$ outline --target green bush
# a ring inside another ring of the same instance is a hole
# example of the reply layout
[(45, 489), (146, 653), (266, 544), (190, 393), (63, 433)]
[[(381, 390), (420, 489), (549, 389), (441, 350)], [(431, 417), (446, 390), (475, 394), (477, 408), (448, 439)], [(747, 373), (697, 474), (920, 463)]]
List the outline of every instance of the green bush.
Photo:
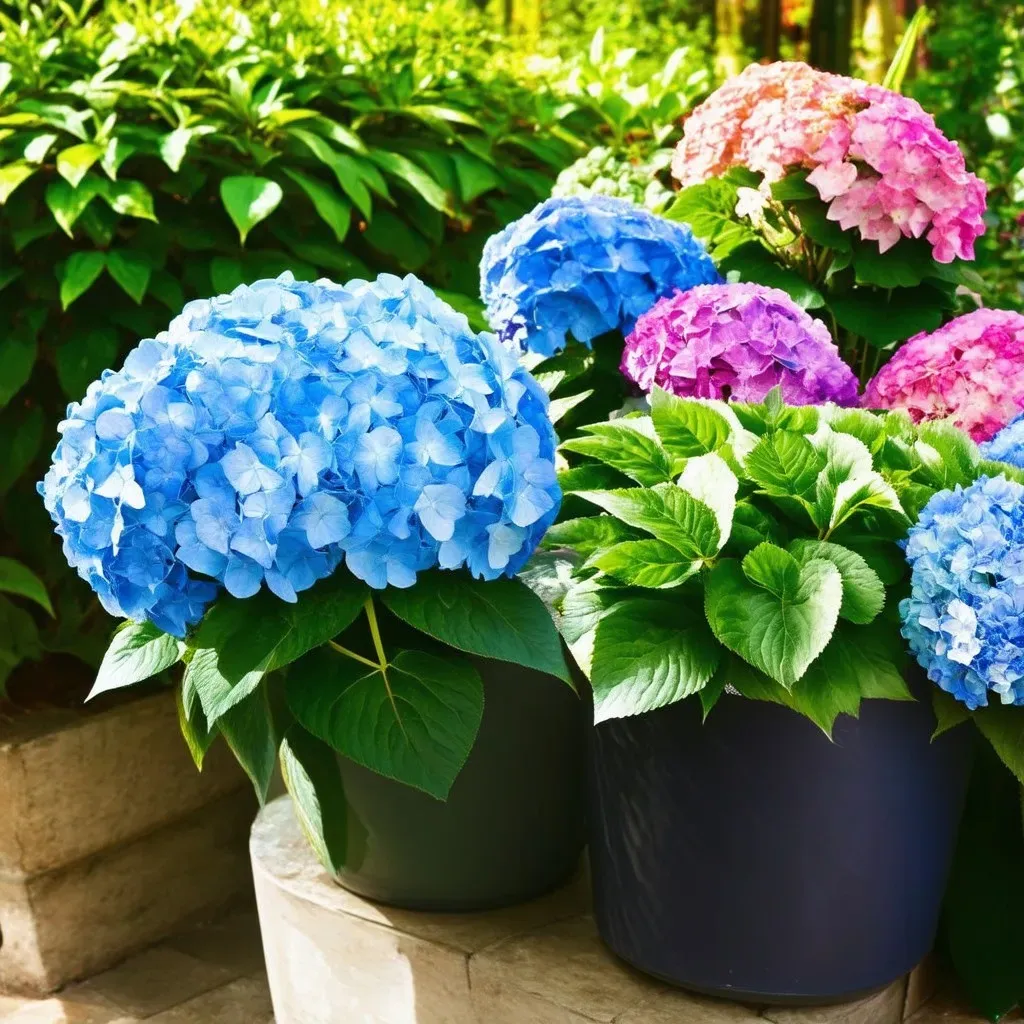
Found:
[(19, 658), (64, 651), (94, 663), (102, 651), (106, 626), (86, 586), (72, 583), (34, 487), (45, 469), (63, 407), (141, 338), (160, 331), (186, 300), (229, 290), (240, 282), (291, 270), (299, 277), (352, 277), (413, 270), (468, 312), (476, 313), (479, 253), (487, 236), (547, 195), (558, 172), (596, 143), (626, 134), (643, 136), (681, 112), (680, 103), (706, 89), (701, 53), (677, 59), (657, 87), (659, 110), (643, 116), (643, 92), (617, 102), (616, 90), (635, 90), (617, 54), (581, 69), (555, 58), (527, 72), (528, 61), (494, 33), (489, 20), (465, 0), (351, 5), (331, 0), (116, 0), (74, 8), (62, 1), (41, 5), (0, 3), (0, 290), (0, 552), (35, 570), (54, 596), (53, 624), (18, 611), (18, 650), (0, 659), (0, 683)]

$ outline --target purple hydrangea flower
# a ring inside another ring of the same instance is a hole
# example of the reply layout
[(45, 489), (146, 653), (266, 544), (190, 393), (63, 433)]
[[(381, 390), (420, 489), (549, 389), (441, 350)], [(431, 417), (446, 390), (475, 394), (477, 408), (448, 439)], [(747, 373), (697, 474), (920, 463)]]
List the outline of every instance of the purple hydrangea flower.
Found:
[(488, 320), (501, 338), (525, 351), (550, 356), (564, 347), (568, 335), (587, 345), (597, 336), (611, 331), (630, 332), (638, 316), (648, 310), (659, 297), (721, 279), (708, 254), (685, 225), (662, 218), (625, 199), (592, 195), (550, 198), (488, 240), (481, 262), (481, 295), (487, 307)]
[(931, 680), (971, 709), (987, 706), (992, 692), (1002, 704), (1024, 705), (1024, 486), (999, 476), (980, 478), (969, 487), (939, 492), (927, 503), (906, 541), (906, 556), (911, 568), (912, 595), (900, 603), (903, 636)]
[(554, 466), (555, 435), (547, 415), (547, 395), (492, 334), (472, 332), (465, 319), (415, 278), (383, 275), (375, 281), (299, 283), (289, 273), (207, 301), (190, 302), (165, 332), (133, 349), (119, 372), (106, 371), (68, 411), (51, 467), (40, 488), (68, 558), (112, 614), (148, 620), (180, 637), (223, 588), (236, 597), (250, 597), (265, 586), (286, 602), (344, 564), (374, 588), (411, 586), (421, 570), (466, 568), (489, 580), (521, 568), (558, 512), (560, 497)]
[(753, 284), (718, 284), (695, 287), (686, 293), (662, 299), (640, 319), (627, 339), (620, 370), (648, 393), (655, 385), (678, 396), (760, 402), (774, 386), (781, 386), (783, 400), (794, 405), (831, 402), (848, 407), (857, 403), (857, 379), (842, 359), (826, 327), (795, 304), (784, 291)]

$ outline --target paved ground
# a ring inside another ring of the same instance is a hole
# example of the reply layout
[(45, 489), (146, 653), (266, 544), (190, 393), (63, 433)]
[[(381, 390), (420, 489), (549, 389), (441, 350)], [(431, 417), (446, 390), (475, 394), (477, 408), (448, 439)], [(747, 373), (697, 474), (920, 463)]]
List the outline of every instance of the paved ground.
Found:
[[(0, 1024), (229, 1024), (274, 1024), (255, 911), (238, 912), (220, 923), (197, 928), (165, 942), (96, 977), (72, 987), (47, 1000), (24, 1000), (0, 995)], [(912, 1018), (909, 1024), (980, 1024), (981, 1018), (970, 1013), (955, 999), (939, 997)], [(842, 1007), (787, 1012), (786, 1020), (795, 1024), (847, 1024), (849, 1017)], [(1024, 1017), (1014, 1013), (1003, 1021), (1022, 1021)]]

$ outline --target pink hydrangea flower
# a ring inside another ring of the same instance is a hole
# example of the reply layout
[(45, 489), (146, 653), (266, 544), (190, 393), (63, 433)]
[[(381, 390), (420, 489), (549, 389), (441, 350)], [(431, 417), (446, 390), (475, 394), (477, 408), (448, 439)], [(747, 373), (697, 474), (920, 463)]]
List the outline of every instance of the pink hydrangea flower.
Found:
[(815, 70), (802, 63), (778, 63), (765, 66), (753, 65), (718, 89), (690, 116), (673, 160), (673, 173), (685, 187), (722, 174), (737, 165), (762, 173), (768, 182), (778, 180), (795, 166), (809, 169), (808, 181), (829, 206), (828, 217), (846, 230), (856, 229), (862, 238), (876, 241), (883, 253), (904, 237), (926, 237), (938, 262), (974, 258), (974, 240), (984, 232), (985, 185), (967, 169), (960, 149), (942, 135), (932, 118), (916, 102), (881, 87)]
[(781, 386), (783, 399), (791, 404), (818, 404), (830, 401), (844, 406), (857, 403), (857, 379), (842, 359), (826, 327), (795, 304), (784, 291), (753, 284), (720, 284), (699, 286), (660, 300), (640, 318), (626, 341), (621, 371), (648, 393), (655, 385), (682, 397), (715, 398), (760, 402), (774, 386)]
[(950, 418), (977, 441), (986, 441), (1024, 410), (1024, 315), (1009, 311), (981, 309), (957, 318), (930, 334), (924, 332), (908, 340), (868, 384), (861, 404), (870, 408), (906, 410), (914, 420)]

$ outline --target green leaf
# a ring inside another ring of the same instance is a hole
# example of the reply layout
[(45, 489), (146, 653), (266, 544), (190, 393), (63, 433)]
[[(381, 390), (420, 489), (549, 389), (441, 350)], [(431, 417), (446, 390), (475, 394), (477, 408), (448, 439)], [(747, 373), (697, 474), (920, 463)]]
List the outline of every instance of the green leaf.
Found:
[(798, 540), (789, 545), (789, 551), (802, 563), (815, 559), (825, 559), (832, 562), (839, 571), (842, 578), (842, 603), (839, 613), (840, 617), (857, 624), (867, 624), (873, 621), (883, 609), (885, 601), (885, 589), (881, 579), (862, 556), (849, 548), (834, 543), (811, 540)]
[[(97, 181), (93, 190), (101, 196), (115, 213), (142, 219), (156, 221), (152, 194), (142, 182), (131, 180), (123, 181)], [(85, 187), (89, 183), (87, 179), (79, 188)]]
[(126, 687), (148, 679), (169, 668), (181, 660), (184, 650), (184, 644), (176, 638), (164, 632), (150, 622), (135, 623), (129, 622), (115, 633), (101, 663), (95, 681), (87, 699), (92, 699), (102, 693)]
[(105, 369), (111, 368), (118, 352), (118, 334), (113, 328), (98, 327), (74, 333), (69, 337), (61, 340), (55, 354), (55, 364), (58, 380), (65, 394), (70, 398), (77, 400), (83, 397), (89, 384)]
[(298, 139), (312, 152), (314, 156), (331, 169), (342, 189), (367, 220), (371, 220), (373, 209), (372, 197), (361, 172), (360, 162), (347, 155), (339, 153), (319, 135), (301, 128), (291, 128), (288, 133)]
[(160, 156), (171, 170), (176, 173), (180, 170), (183, 161), (189, 144), (194, 136), (194, 131), (187, 128), (176, 128), (162, 137), (158, 146)]
[(932, 736), (933, 740), (950, 730), (970, 720), (970, 713), (964, 704), (957, 701), (952, 695), (934, 685), (931, 690), (933, 710), (936, 718), (936, 728)]
[(72, 188), (76, 188), (94, 163), (104, 155), (104, 148), (93, 143), (81, 143), (63, 150), (58, 154), (56, 162), (58, 173), (70, 184)]
[(570, 681), (558, 634), (543, 603), (526, 585), (516, 579), (476, 580), (468, 574), (441, 571), (422, 574), (412, 588), (386, 588), (379, 597), (392, 613), (415, 628), (450, 646), (469, 653), (522, 665)]
[(298, 722), (332, 748), (372, 771), (422, 790), (440, 800), (445, 800), (475, 741), (483, 711), (483, 683), (467, 659), (454, 656), (443, 659), (423, 652), (401, 651), (393, 659), (384, 674), (331, 651), (317, 650), (293, 666), (286, 678), (287, 703)]
[(283, 196), (281, 188), (277, 183), (269, 179), (256, 176), (234, 176), (223, 179), (220, 184), (220, 194), (224, 207), (238, 230), (243, 246), (251, 229), (269, 216), (279, 204)]
[(656, 433), (667, 451), (675, 457), (688, 458), (716, 451), (729, 440), (732, 431), (728, 420), (709, 404), (695, 400), (679, 398), (655, 386), (650, 396), (652, 418)]
[(709, 247), (717, 259), (721, 259), (734, 249), (745, 244), (758, 241), (757, 234), (748, 222), (736, 216), (737, 185), (720, 179), (710, 179), (705, 182), (684, 189), (677, 193), (675, 200), (664, 213), (667, 218), (688, 223), (695, 236)]
[(551, 400), (548, 409), (548, 418), (552, 424), (556, 424), (574, 408), (595, 394), (593, 389), (588, 389), (573, 395), (569, 395)]
[(602, 515), (568, 520), (552, 525), (545, 534), (542, 541), (543, 546), (550, 548), (571, 548), (585, 559), (601, 548), (606, 548), (625, 540), (637, 539), (637, 532), (611, 516)]
[(331, 229), (339, 243), (343, 243), (348, 232), (351, 220), (351, 207), (328, 187), (316, 179), (289, 168), (284, 168), (284, 172), (306, 193), (320, 216)]
[(37, 167), (27, 161), (17, 161), (0, 167), (0, 205), (4, 204), (16, 188), (35, 173)]
[(913, 61), (919, 40), (931, 22), (932, 16), (927, 6), (923, 5), (915, 11), (913, 17), (904, 32), (899, 45), (882, 82), (882, 87), (897, 92), (901, 91), (904, 79)]
[(781, 202), (803, 199), (811, 199), (820, 198), (818, 191), (806, 181), (808, 173), (805, 169), (791, 172), (781, 179), (770, 186), (770, 190), (773, 198)]
[(34, 136), (25, 146), (23, 153), (24, 159), (34, 164), (42, 163), (53, 144), (57, 141), (58, 137), (55, 133), (45, 133)]
[(822, 294), (794, 270), (780, 265), (760, 243), (749, 243), (733, 250), (718, 266), (723, 276), (736, 275), (740, 281), (753, 282), (785, 291), (795, 303), (805, 309), (819, 308), (825, 304)]
[(692, 561), (710, 559), (716, 555), (720, 546), (720, 535), (715, 514), (709, 507), (673, 484), (663, 484), (651, 489), (637, 488), (601, 491), (580, 491), (578, 496), (596, 505), (631, 526), (649, 533), (657, 539), (672, 546)]
[(719, 536), (718, 550), (726, 544), (730, 536), (736, 507), (739, 480), (721, 456), (714, 452), (688, 459), (676, 485), (713, 511), (717, 523)]
[(650, 417), (636, 417), (582, 427), (585, 435), (562, 443), (561, 449), (595, 458), (609, 465), (645, 486), (666, 482), (671, 478), (672, 466), (668, 455), (659, 442)]
[(363, 233), (363, 238), (374, 248), (395, 258), (402, 268), (414, 272), (430, 259), (432, 247), (419, 233), (414, 230), (401, 218), (387, 210), (377, 210), (373, 221), (367, 227)]
[(848, 250), (851, 245), (851, 237), (835, 222), (827, 219), (828, 206), (817, 197), (793, 201), (790, 208), (796, 213), (802, 230), (811, 240), (824, 247), (841, 251)]
[(610, 489), (627, 485), (629, 479), (605, 464), (588, 464), (558, 472), (558, 482), (565, 495), (573, 494), (588, 490)]
[(789, 553), (769, 543), (762, 543), (744, 557), (742, 564), (730, 558), (719, 561), (709, 573), (705, 589), (705, 612), (713, 633), (723, 645), (788, 689), (792, 688), (827, 645), (835, 628), (842, 599), (842, 578), (832, 562), (813, 560), (802, 565)]
[(464, 203), (471, 203), (481, 195), (491, 190), (502, 187), (502, 179), (490, 165), (477, 157), (454, 150), (451, 154), (461, 197)]
[(841, 327), (863, 338), (876, 347), (883, 347), (895, 342), (901, 342), (918, 333), (936, 329), (944, 319), (942, 297), (938, 291), (926, 284), (914, 288), (896, 289), (887, 296), (879, 291), (858, 289), (848, 294), (829, 296), (828, 306)]
[(594, 693), (594, 722), (598, 723), (609, 719), (639, 714), (671, 704), (700, 690), (713, 676), (721, 654), (698, 613), (682, 614), (680, 607), (634, 597), (619, 604), (598, 621), (594, 639), (591, 681)]
[(279, 756), (283, 780), (292, 799), (297, 818), (307, 840), (323, 866), (335, 874), (344, 867), (347, 849), (347, 828), (348, 806), (344, 796), (343, 784), (335, 752), (299, 725), (292, 725), (285, 734), (280, 747)]
[(275, 731), (265, 686), (259, 686), (243, 700), (225, 712), (218, 722), (218, 728), (245, 772), (249, 776), (261, 805), (266, 802), (276, 767), (279, 739)]
[(452, 198), (428, 173), (407, 158), (399, 154), (378, 149), (370, 151), (370, 158), (386, 172), (409, 186), (416, 192), (433, 208), (443, 213), (454, 214)]
[(941, 474), (936, 480), (937, 487), (944, 489), (952, 488), (957, 485), (968, 486), (976, 478), (980, 456), (978, 448), (970, 438), (951, 423), (939, 421), (921, 423), (918, 428), (919, 439), (937, 452), (941, 460)]
[(596, 567), (614, 576), (624, 584), (648, 588), (673, 587), (683, 582), (699, 570), (702, 564), (685, 559), (676, 548), (657, 540), (626, 540), (605, 550), (592, 562)]
[(979, 730), (1003, 763), (1020, 783), (1024, 785), (1024, 711), (1015, 706), (992, 703), (987, 707), (975, 709), (970, 716)]
[(826, 461), (825, 456), (817, 450), (805, 436), (791, 431), (778, 430), (761, 437), (745, 458), (744, 467), (749, 477), (767, 494), (779, 496), (802, 496), (810, 494)]
[(40, 606), (52, 617), (54, 612), (45, 586), (36, 574), (23, 564), (10, 558), (0, 557), (0, 592), (6, 592), (24, 597)]
[(4, 408), (30, 379), (37, 356), (37, 335), (27, 324), (17, 324), (6, 331), (0, 338), (0, 408)]
[(218, 734), (217, 730), (209, 728), (195, 691), (187, 691), (183, 682), (176, 687), (176, 703), (180, 730), (197, 770), (202, 771), (205, 756)]
[(87, 178), (77, 188), (73, 188), (64, 181), (53, 182), (46, 188), (45, 201), (57, 222), (70, 238), (73, 233), (73, 226), (86, 207), (97, 194), (95, 179)]
[(60, 295), (62, 308), (66, 310), (72, 303), (92, 286), (103, 271), (106, 261), (104, 253), (99, 251), (79, 251), (71, 254), (64, 265), (58, 269), (58, 279), (60, 283)]
[(116, 180), (117, 174), (121, 165), (127, 159), (136, 151), (136, 147), (119, 138), (115, 137), (109, 140), (100, 162), (103, 170), (111, 180)]
[(880, 252), (877, 241), (860, 241), (854, 245), (853, 264), (857, 284), (874, 286), (883, 289), (914, 288), (933, 273), (935, 265), (930, 244), (922, 239), (904, 239), (884, 253)]
[(109, 250), (106, 255), (106, 268), (109, 274), (136, 303), (141, 303), (146, 293), (152, 272), (148, 261), (137, 253), (126, 249)]

